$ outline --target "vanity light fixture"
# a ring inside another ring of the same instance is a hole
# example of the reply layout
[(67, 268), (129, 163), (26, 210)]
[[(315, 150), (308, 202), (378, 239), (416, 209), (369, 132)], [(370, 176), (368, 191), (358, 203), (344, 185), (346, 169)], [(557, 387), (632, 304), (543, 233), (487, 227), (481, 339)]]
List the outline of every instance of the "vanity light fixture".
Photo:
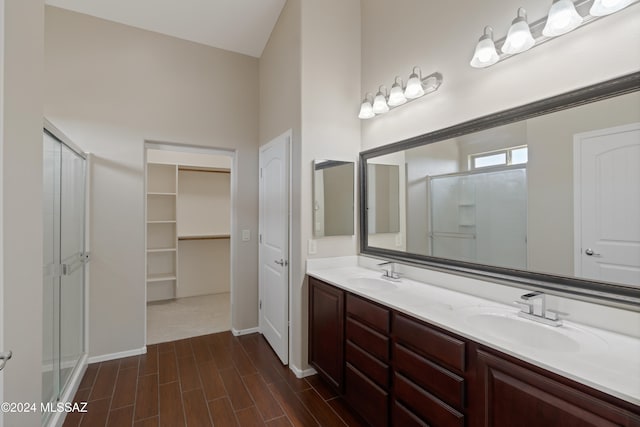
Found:
[[(383, 114), (389, 111), (389, 106), (387, 103), (387, 90), (385, 86), (381, 85), (375, 97), (373, 104), (373, 112), (376, 114)], [(384, 88), (384, 93), (383, 91)]]
[(547, 21), (543, 30), (542, 34), (547, 37), (555, 37), (569, 32), (575, 29), (583, 22), (583, 18), (577, 11), (574, 4), (571, 0), (554, 0), (548, 14)]
[(371, 93), (367, 93), (365, 96), (364, 100), (362, 102), (360, 110), (358, 117), (361, 119), (367, 119), (372, 118), (376, 115), (373, 111), (372, 101), (371, 100), (373, 97)]
[(501, 49), (503, 53), (510, 54), (515, 54), (523, 52), (533, 47), (535, 43), (527, 19), (526, 9), (522, 8), (518, 8), (517, 17), (513, 20), (512, 24), (508, 31), (507, 37)]
[(486, 26), (483, 33), (478, 42), (472, 59), (470, 65), (475, 68), (484, 68), (492, 65), (499, 61), (499, 57), (493, 39), (493, 30), (490, 26)]
[(360, 119), (368, 119), (386, 113), (392, 109), (396, 108), (421, 97), (438, 89), (442, 83), (442, 75), (436, 72), (422, 78), (422, 73), (420, 68), (416, 66), (413, 69), (406, 86), (403, 86), (403, 80), (397, 75), (389, 92), (384, 84), (380, 86), (374, 99), (371, 93), (367, 93), (361, 104), (359, 116)]
[(621, 10), (631, 5), (640, 3), (640, 0), (551, 0), (552, 3), (547, 16), (528, 25), (526, 10), (522, 8), (518, 9), (517, 16), (513, 21), (505, 37), (494, 41), (492, 27), (485, 27), (484, 33), (477, 43), (470, 65), (475, 68), (485, 68), (512, 56), (526, 51), (559, 36)]
[(591, 8), (590, 9), (589, 14), (593, 16), (605, 16), (616, 12), (630, 5), (634, 0), (595, 0)]

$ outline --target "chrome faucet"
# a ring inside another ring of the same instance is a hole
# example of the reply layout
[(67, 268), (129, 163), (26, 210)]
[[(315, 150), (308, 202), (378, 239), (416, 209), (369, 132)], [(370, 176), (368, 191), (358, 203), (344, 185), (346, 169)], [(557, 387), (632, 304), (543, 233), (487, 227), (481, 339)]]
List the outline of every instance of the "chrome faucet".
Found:
[[(521, 311), (517, 313), (521, 317), (546, 324), (552, 326), (561, 326), (562, 322), (559, 318), (556, 311), (546, 309), (546, 305), (545, 294), (539, 291), (535, 291), (523, 295), (520, 297), (522, 301), (515, 301), (515, 303), (521, 307)], [(539, 300), (539, 304), (535, 303)]]
[(395, 263), (391, 261), (387, 261), (387, 262), (380, 263), (377, 265), (381, 267), (385, 266), (389, 266), (389, 268), (382, 268), (383, 273), (382, 276), (385, 280), (386, 279), (393, 281), (399, 281), (400, 279), (400, 274), (395, 271)]

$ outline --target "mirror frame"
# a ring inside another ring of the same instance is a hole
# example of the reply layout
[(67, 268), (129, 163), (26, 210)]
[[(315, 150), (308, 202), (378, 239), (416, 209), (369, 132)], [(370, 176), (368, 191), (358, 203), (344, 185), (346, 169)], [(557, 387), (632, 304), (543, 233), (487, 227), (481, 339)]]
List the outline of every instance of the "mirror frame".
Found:
[(550, 294), (599, 303), (640, 312), (640, 289), (626, 285), (601, 282), (585, 279), (520, 270), (417, 254), (369, 246), (368, 241), (368, 228), (366, 211), (367, 201), (367, 160), (376, 157), (429, 144), (559, 111), (634, 92), (640, 90), (640, 72), (635, 72), (630, 74), (520, 106), (495, 113), (411, 138), (361, 152), (359, 158), (359, 188), (360, 254), (387, 259), (445, 272), (474, 278), (521, 288), (539, 290)]

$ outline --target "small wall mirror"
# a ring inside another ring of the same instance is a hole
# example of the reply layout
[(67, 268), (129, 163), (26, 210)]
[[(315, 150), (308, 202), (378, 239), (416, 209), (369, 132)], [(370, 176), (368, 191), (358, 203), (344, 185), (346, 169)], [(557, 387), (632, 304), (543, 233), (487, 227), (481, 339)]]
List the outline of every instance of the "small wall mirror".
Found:
[(349, 236), (354, 235), (354, 171), (355, 167), (353, 162), (330, 160), (314, 160), (313, 165), (313, 234), (315, 238), (331, 236)]

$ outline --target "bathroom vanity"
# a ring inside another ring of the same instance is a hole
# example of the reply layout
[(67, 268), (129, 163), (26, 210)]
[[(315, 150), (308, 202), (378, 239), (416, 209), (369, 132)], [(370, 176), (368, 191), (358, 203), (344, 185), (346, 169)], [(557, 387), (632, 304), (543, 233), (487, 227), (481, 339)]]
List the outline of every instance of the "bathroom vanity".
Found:
[(353, 265), (334, 268), (309, 262), (309, 362), (334, 387), (368, 424), (375, 426), (563, 426), (607, 425), (640, 426), (640, 394), (639, 339), (567, 322), (558, 329), (516, 317), (517, 309), (477, 297), (404, 278), (399, 283), (381, 279), (379, 272)]

